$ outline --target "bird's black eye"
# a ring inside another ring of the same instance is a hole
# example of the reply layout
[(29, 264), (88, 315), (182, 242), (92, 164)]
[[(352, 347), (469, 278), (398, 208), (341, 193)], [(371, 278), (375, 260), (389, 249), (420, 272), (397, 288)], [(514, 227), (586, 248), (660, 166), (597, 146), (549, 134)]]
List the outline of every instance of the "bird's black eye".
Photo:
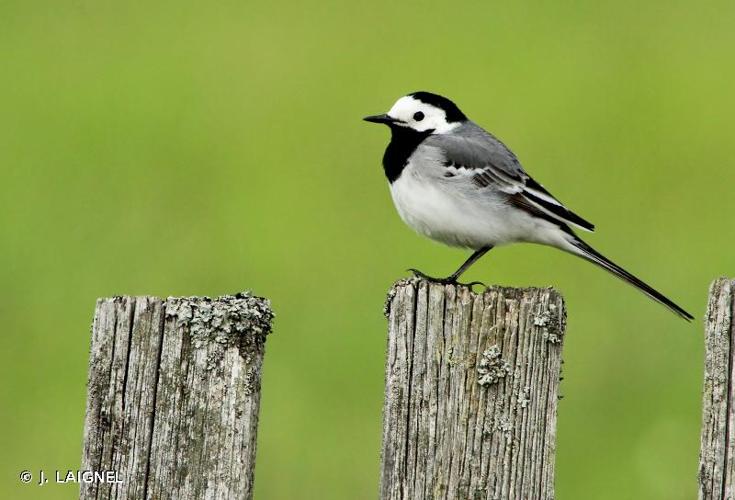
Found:
[(420, 111), (418, 111), (413, 115), (413, 119), (416, 121), (420, 121), (424, 119), (424, 113)]

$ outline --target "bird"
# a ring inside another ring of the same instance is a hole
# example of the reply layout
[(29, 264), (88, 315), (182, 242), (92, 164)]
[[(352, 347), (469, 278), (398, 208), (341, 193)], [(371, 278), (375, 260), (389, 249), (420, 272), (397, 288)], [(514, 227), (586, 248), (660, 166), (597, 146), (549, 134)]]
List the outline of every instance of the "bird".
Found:
[(654, 288), (610, 260), (582, 240), (574, 230), (594, 232), (595, 226), (568, 208), (525, 171), (517, 157), (501, 140), (468, 118), (453, 101), (446, 97), (428, 91), (417, 91), (399, 98), (387, 113), (367, 116), (364, 121), (387, 125), (392, 135), (384, 153), (382, 163), (394, 204), (401, 219), (417, 233), (447, 245), (472, 250), (472, 254), (454, 273), (444, 278), (432, 277), (416, 269), (408, 269), (416, 276), (437, 283), (456, 284), (463, 273), (494, 247), (515, 243), (534, 243), (554, 247), (589, 261), (637, 288), (684, 319), (691, 321), (693, 316)]

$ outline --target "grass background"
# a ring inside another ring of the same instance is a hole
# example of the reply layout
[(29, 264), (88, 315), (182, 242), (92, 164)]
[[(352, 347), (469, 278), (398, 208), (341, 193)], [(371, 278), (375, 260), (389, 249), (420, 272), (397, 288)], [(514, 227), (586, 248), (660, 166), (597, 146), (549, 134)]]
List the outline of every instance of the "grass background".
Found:
[(388, 131), (359, 121), (365, 115), (386, 111), (398, 96), (420, 88), (450, 95), (468, 115), (507, 141), (536, 179), (599, 228), (587, 241), (674, 298), (698, 317), (689, 325), (593, 266), (555, 250), (528, 245), (494, 249), (466, 278), (510, 285), (556, 285), (565, 295), (570, 313), (562, 403), (559, 416), (557, 494), (562, 499), (690, 499), (695, 495), (702, 367), (702, 320), (708, 284), (717, 275), (733, 275), (733, 117), (735, 113), (735, 4), (729, 1), (475, 2), (241, 2), (5, 1), (0, 4), (0, 309), (3, 342), (0, 357), (0, 498), (72, 498), (78, 494), (75, 485), (21, 486), (17, 474), (23, 469), (75, 469), (80, 457), (90, 323), (96, 297), (117, 294), (214, 295), (248, 289), (271, 298), (278, 318), (266, 355), (255, 493), (257, 499), (326, 498), (375, 498), (377, 489), (386, 322), (381, 314), (385, 291), (410, 265), (439, 275), (453, 270), (467, 254), (428, 242), (404, 227), (393, 209), (380, 163)]

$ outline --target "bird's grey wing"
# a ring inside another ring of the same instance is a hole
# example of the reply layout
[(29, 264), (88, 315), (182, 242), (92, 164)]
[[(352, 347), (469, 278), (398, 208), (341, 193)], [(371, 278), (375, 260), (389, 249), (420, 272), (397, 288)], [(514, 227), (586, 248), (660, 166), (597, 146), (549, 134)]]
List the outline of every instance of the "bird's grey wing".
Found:
[(515, 155), (499, 140), (475, 125), (464, 133), (442, 134), (433, 135), (426, 139), (425, 145), (435, 147), (440, 151), (443, 158), (444, 176), (448, 178), (456, 177), (465, 178), (480, 190), (490, 190), (507, 194), (509, 202), (536, 215), (563, 223), (570, 223), (585, 230), (594, 231), (594, 225), (571, 211), (526, 173)]

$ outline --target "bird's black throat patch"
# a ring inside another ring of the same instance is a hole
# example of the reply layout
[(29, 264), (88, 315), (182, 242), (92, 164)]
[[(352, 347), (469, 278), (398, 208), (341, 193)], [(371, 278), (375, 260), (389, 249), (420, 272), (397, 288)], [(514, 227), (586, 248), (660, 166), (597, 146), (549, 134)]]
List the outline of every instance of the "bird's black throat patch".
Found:
[(433, 133), (433, 129), (420, 132), (410, 128), (397, 125), (390, 126), (392, 136), (383, 156), (383, 165), (386, 176), (391, 184), (399, 178), (408, 161), (409, 157), (424, 140)]

